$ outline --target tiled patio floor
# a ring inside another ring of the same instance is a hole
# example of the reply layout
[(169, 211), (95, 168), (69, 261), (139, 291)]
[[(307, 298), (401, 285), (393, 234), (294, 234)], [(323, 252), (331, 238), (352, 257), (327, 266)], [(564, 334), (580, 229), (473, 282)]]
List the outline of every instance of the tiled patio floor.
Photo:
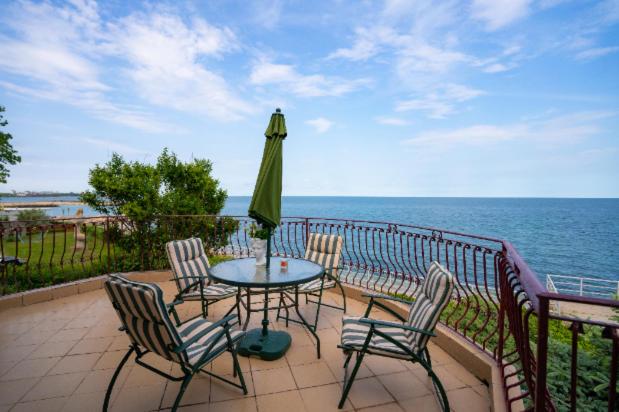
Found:
[[(101, 411), (104, 394), (112, 374), (128, 345), (128, 339), (118, 329), (118, 320), (103, 290), (0, 312), (0, 411)], [(341, 312), (325, 308), (318, 325), (322, 346), (322, 359), (317, 359), (313, 338), (297, 324), (291, 324), (287, 330), (293, 337), (292, 346), (284, 358), (271, 362), (241, 357), (240, 361), (249, 389), (249, 395), (243, 396), (241, 391), (204, 375), (194, 377), (182, 401), (183, 411), (256, 411), (327, 412), (336, 410), (341, 390), (343, 356), (336, 346), (339, 341)], [(439, 411), (430, 381), (419, 366), (397, 360), (367, 356), (345, 406), (345, 410), (382, 411)], [(170, 408), (179, 386), (129, 362), (118, 379), (112, 399), (112, 411), (149, 411)], [(432, 345), (430, 350), (436, 370), (447, 390), (452, 409), (456, 411), (489, 411), (489, 395), (487, 387), (437, 346)], [(231, 359), (226, 353), (211, 365), (215, 373), (231, 375)], [(147, 355), (158, 367), (174, 373), (177, 367), (152, 355)], [(210, 315), (214, 318), (220, 317), (227, 309), (228, 302), (221, 302), (212, 307)], [(348, 313), (361, 314), (366, 305), (350, 299)], [(181, 306), (181, 317), (197, 312), (198, 306), (192, 303)], [(162, 283), (168, 299), (175, 289), (171, 283)], [(253, 314), (250, 328), (259, 326), (259, 315)], [(314, 305), (303, 306), (304, 316), (316, 310)], [(270, 325), (276, 329), (285, 329), (284, 321)], [(340, 299), (329, 294), (328, 300)], [(385, 317), (380, 312), (375, 317)]]

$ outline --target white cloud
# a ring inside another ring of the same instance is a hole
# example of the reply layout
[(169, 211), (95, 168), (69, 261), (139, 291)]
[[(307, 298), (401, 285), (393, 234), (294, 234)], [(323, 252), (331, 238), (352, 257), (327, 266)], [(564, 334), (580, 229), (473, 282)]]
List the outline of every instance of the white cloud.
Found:
[(325, 76), (320, 74), (310, 75), (304, 75), (298, 72), (294, 66), (283, 64), (277, 64), (262, 60), (254, 64), (250, 77), (250, 82), (255, 85), (261, 86), (266, 85), (279, 85), (297, 96), (306, 97), (333, 96), (339, 96), (356, 90), (368, 85), (370, 81), (364, 78), (351, 80), (332, 76)]
[(461, 103), (475, 98), (484, 94), (483, 91), (466, 86), (457, 84), (447, 84), (437, 89), (438, 91), (430, 93), (422, 97), (401, 101), (396, 104), (395, 110), (401, 112), (415, 110), (427, 112), (429, 117), (434, 118), (444, 118), (456, 111), (455, 107), (457, 103)]
[(328, 131), (333, 125), (334, 123), (331, 121), (323, 117), (319, 117), (311, 120), (307, 120), (305, 123), (313, 127), (317, 133), (324, 133)]
[(488, 30), (493, 31), (504, 27), (529, 14), (529, 6), (533, 0), (474, 0), (471, 6), (471, 14), (474, 19), (480, 20), (485, 22)]
[(610, 47), (599, 47), (587, 49), (580, 52), (576, 54), (576, 58), (580, 60), (587, 60), (596, 58), (604, 56), (610, 54), (615, 53), (619, 50), (619, 46), (614, 46)]
[(405, 92), (411, 92), (415, 95), (424, 97), (399, 106), (401, 110), (419, 109), (429, 111), (436, 117), (442, 117), (453, 111), (456, 100), (436, 97), (436, 89), (447, 83), (453, 83), (453, 71), (463, 65), (473, 66), (477, 65), (477, 59), (458, 49), (459, 38), (458, 31), (464, 9), (463, 4), (456, 1), (437, 2), (429, 0), (412, 1), (390, 0), (385, 2), (383, 10), (373, 18), (374, 24), (355, 28), (352, 45), (346, 48), (340, 48), (328, 55), (327, 59), (343, 59), (353, 61), (367, 61), (371, 59), (376, 63), (389, 65), (397, 78), (398, 86)]
[(484, 72), (489, 73), (497, 73), (501, 72), (508, 71), (510, 68), (504, 64), (500, 63), (496, 63), (486, 66), (483, 70)]
[(400, 41), (396, 33), (390, 27), (382, 26), (375, 26), (371, 28), (359, 27), (355, 30), (355, 36), (353, 44), (350, 48), (340, 48), (328, 55), (327, 59), (334, 59), (341, 58), (353, 61), (365, 61), (379, 53), (385, 45), (397, 43)]
[[(0, 34), (0, 70), (20, 78), (20, 82), (5, 80), (2, 85), (12, 92), (35, 98), (57, 101), (75, 106), (98, 118), (150, 132), (163, 132), (177, 129), (160, 121), (145, 108), (120, 104), (112, 100), (111, 95), (117, 91), (113, 85), (119, 79), (127, 79), (147, 103), (189, 112), (194, 112), (220, 119), (237, 119), (252, 111), (252, 106), (236, 95), (223, 77), (204, 67), (204, 57), (216, 58), (239, 47), (233, 33), (228, 28), (218, 28), (197, 17), (187, 25), (176, 15), (154, 11), (144, 14), (135, 14), (122, 19), (105, 23), (100, 19), (96, 1), (77, 0), (60, 6), (47, 3), (35, 4), (27, 1), (13, 5), (1, 21), (16, 34), (9, 37)], [(102, 64), (102, 59), (117, 58), (115, 66)]]
[(397, 71), (402, 78), (412, 77), (414, 73), (426, 73), (435, 76), (446, 73), (454, 66), (459, 63), (463, 63), (469, 61), (469, 57), (463, 53), (445, 48), (435, 47), (424, 41), (412, 40), (407, 47), (403, 48), (398, 51)]
[(127, 17), (114, 26), (111, 31), (111, 52), (128, 61), (129, 65), (127, 73), (133, 81), (139, 95), (150, 103), (183, 111), (204, 114), (213, 118), (222, 120), (239, 119), (252, 111), (251, 105), (235, 94), (222, 76), (206, 68), (203, 63), (205, 57), (216, 58), (225, 53), (236, 50), (239, 46), (233, 33), (227, 28), (217, 28), (200, 18), (194, 18), (191, 25), (186, 24), (176, 15), (155, 12), (148, 15), (138, 14)]
[(0, 70), (10, 73), (30, 81), (30, 85), (19, 84), (9, 81), (2, 81), (2, 86), (9, 91), (38, 99), (57, 101), (78, 107), (99, 118), (134, 128), (152, 132), (162, 132), (171, 129), (144, 110), (122, 106), (111, 101), (106, 95), (111, 89), (103, 80), (95, 55), (101, 51), (100, 22), (96, 3), (88, 1), (75, 1), (72, 6), (54, 7), (48, 3), (37, 4), (26, 2), (18, 4), (4, 17), (3, 22), (16, 32), (14, 38), (0, 36)]
[(411, 123), (407, 120), (401, 118), (395, 117), (380, 116), (375, 118), (375, 119), (379, 124), (397, 126), (405, 126), (410, 124)]
[(594, 111), (592, 112), (579, 112), (566, 115), (505, 125), (496, 125), (482, 124), (449, 130), (432, 130), (423, 132), (413, 138), (402, 141), (403, 144), (437, 149), (452, 148), (459, 145), (475, 145), (482, 146), (507, 141), (518, 140), (558, 141), (565, 143), (571, 140), (577, 140), (598, 134), (601, 129), (598, 121), (608, 118), (617, 116), (617, 112)]

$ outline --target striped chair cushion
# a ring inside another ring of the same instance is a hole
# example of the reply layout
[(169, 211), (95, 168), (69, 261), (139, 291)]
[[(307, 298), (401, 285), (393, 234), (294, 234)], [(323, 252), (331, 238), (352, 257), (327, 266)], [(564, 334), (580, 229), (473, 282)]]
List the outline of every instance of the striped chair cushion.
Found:
[[(174, 277), (175, 277), (179, 291), (185, 289), (198, 280), (187, 276), (207, 276), (207, 270), (210, 266), (200, 238), (189, 238), (191, 239), (173, 241), (166, 243), (166, 250)], [(198, 290), (199, 295), (199, 285), (197, 285), (189, 291), (192, 292)]]
[(306, 259), (321, 265), (327, 269), (338, 267), (342, 245), (342, 237), (338, 235), (328, 234), (310, 233), (306, 248), (305, 259)]
[[(342, 246), (342, 237), (338, 235), (334, 235), (314, 233), (310, 233), (306, 249), (305, 258), (322, 266), (327, 270), (337, 268), (339, 263)], [(304, 293), (319, 291), (321, 287), (321, 279), (318, 279), (299, 285), (299, 292)], [(335, 282), (331, 280), (325, 280), (324, 289), (335, 287)], [(334, 276), (337, 275), (336, 269), (329, 272)]]
[(323, 279), (319, 278), (314, 280), (300, 285), (299, 288), (299, 292), (304, 293), (309, 293), (313, 292), (320, 291), (321, 287), (324, 289), (332, 288), (336, 286), (335, 281), (329, 279), (325, 279), (323, 286), (322, 284), (322, 280)]
[[(358, 321), (362, 317), (347, 316), (343, 316), (343, 322), (341, 338), (342, 345), (356, 350), (361, 350), (369, 332), (370, 324), (363, 324)], [(405, 359), (409, 359), (411, 357), (400, 348), (391, 342), (375, 334), (372, 337), (368, 349), (368, 353), (388, 356)], [(409, 334), (407, 334), (405, 330), (397, 328), (381, 326), (376, 326), (376, 329), (388, 335), (408, 348), (412, 347), (412, 341)]]
[(104, 286), (122, 324), (126, 329), (132, 342), (165, 358), (182, 364), (186, 359), (186, 355), (174, 353), (171, 348), (179, 346), (182, 341), (169, 318), (163, 298), (163, 293), (157, 285), (131, 281), (118, 275), (110, 275)]
[[(416, 296), (415, 302), (411, 305), (408, 316), (407, 324), (413, 327), (424, 330), (433, 331), (443, 310), (448, 303), (454, 287), (454, 279), (451, 273), (444, 268), (437, 262), (432, 262), (426, 275), (422, 289)], [(422, 350), (426, 347), (429, 336), (412, 332), (408, 332), (409, 337), (413, 340), (415, 351)]]
[(182, 295), (183, 299), (190, 301), (201, 300), (203, 295), (205, 299), (211, 300), (218, 299), (222, 299), (234, 296), (237, 294), (237, 287), (220, 284), (212, 284), (203, 288), (203, 294), (202, 296), (199, 288), (198, 288), (191, 291)]
[[(187, 354), (190, 366), (195, 366), (209, 346), (217, 339), (215, 345), (209, 352), (213, 357), (227, 349), (227, 339), (225, 334), (217, 338), (218, 334), (223, 331), (223, 327), (217, 327), (192, 344), (187, 349)], [(179, 327), (178, 330), (182, 340), (186, 341), (212, 325), (213, 323), (201, 318), (197, 318)], [(234, 344), (243, 337), (244, 333), (242, 330), (232, 330), (229, 332)]]

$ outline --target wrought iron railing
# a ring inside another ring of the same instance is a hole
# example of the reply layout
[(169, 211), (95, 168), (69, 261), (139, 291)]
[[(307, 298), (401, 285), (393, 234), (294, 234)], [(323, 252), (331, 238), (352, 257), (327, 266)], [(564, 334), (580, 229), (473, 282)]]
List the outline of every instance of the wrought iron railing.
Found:
[[(455, 275), (457, 283), (453, 298), (441, 318), (441, 322), (492, 357), (503, 372), (507, 406), (514, 408), (521, 404), (538, 410), (575, 409), (579, 401), (578, 381), (582, 368), (579, 364), (578, 348), (583, 344), (582, 331), (594, 327), (608, 344), (609, 371), (605, 375), (608, 411), (616, 407), (616, 374), (618, 351), (617, 327), (611, 323), (587, 320), (559, 318), (548, 311), (549, 301), (587, 299), (548, 293), (511, 244), (497, 239), (420, 226), (369, 221), (299, 217), (285, 217), (273, 235), (272, 253), (283, 256), (303, 256), (309, 232), (338, 234), (343, 240), (341, 281), (350, 285), (405, 297), (415, 294), (431, 262), (437, 260)], [(248, 228), (254, 221), (246, 217), (198, 216), (162, 216), (141, 225), (120, 216), (47, 222), (16, 222), (0, 223), (0, 253), (3, 257), (0, 276), (0, 294), (6, 294), (112, 272), (168, 268), (164, 248), (165, 241), (193, 236), (201, 237), (211, 256), (228, 255), (238, 257), (250, 255)], [(553, 369), (548, 367), (549, 328), (569, 328), (572, 337), (569, 366), (572, 392), (567, 403), (553, 386)], [(617, 308), (617, 302), (597, 299), (596, 304)]]
[(510, 410), (520, 400), (527, 407), (537, 411), (607, 411), (619, 411), (617, 396), (617, 377), (619, 357), (619, 324), (609, 319), (585, 319), (551, 312), (550, 307), (562, 303), (593, 305), (619, 311), (619, 301), (560, 294), (547, 291), (510, 243), (504, 242), (504, 251), (499, 257), (500, 287), (500, 307), (499, 324), (501, 329), (497, 360), (502, 369), (507, 404)]

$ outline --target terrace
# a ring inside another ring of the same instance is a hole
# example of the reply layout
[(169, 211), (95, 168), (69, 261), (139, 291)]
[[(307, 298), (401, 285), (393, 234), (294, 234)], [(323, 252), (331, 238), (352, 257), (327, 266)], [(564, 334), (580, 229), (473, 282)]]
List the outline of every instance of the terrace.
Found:
[[(619, 308), (617, 301), (548, 293), (509, 242), (448, 231), (400, 224), (312, 218), (285, 218), (275, 234), (272, 254), (282, 256), (302, 256), (309, 233), (338, 233), (344, 240), (342, 255), (344, 269), (339, 275), (349, 299), (348, 313), (361, 314), (366, 306), (360, 291), (369, 290), (404, 297), (413, 296), (431, 261), (438, 260), (457, 277), (457, 286), (430, 346), (434, 366), (454, 410), (574, 410), (585, 402), (600, 410), (615, 410), (619, 340), (616, 323), (567, 317), (550, 311), (550, 305), (557, 301)], [(2, 265), (0, 309), (0, 410), (95, 410), (101, 407), (106, 386), (128, 343), (101, 285), (106, 273), (130, 272), (129, 277), (159, 283), (170, 300), (174, 291), (163, 246), (166, 240), (198, 235), (204, 240), (212, 262), (249, 255), (247, 228), (252, 220), (242, 217), (174, 216), (161, 218), (129, 248), (125, 240), (135, 229), (131, 222), (121, 218), (80, 219), (44, 224), (3, 225), (0, 235), (3, 256), (17, 256), (25, 261), (22, 265)], [(323, 307), (318, 326), (322, 355), (317, 359), (313, 339), (303, 328), (292, 324), (286, 329), (293, 337), (292, 346), (284, 358), (273, 362), (240, 358), (250, 390), (248, 395), (206, 376), (193, 380), (183, 400), (184, 410), (336, 410), (343, 377), (341, 350), (336, 347), (340, 339), (342, 312)], [(344, 408), (348, 410), (440, 410), (430, 380), (420, 367), (397, 360), (368, 356)], [(112, 397), (112, 410), (167, 410), (179, 386), (141, 368), (129, 366), (122, 372)], [(607, 382), (604, 399), (593, 399), (581, 377), (583, 365), (579, 365), (583, 328), (598, 330), (608, 349), (609, 369), (601, 372)], [(563, 328), (572, 336), (565, 378), (549, 372), (549, 363), (554, 361), (548, 338), (550, 328)], [(232, 301), (216, 303), (209, 315), (216, 319), (224, 315)], [(199, 312), (199, 303), (181, 305), (182, 319)], [(229, 375), (230, 359), (217, 360), (212, 370)], [(569, 400), (556, 389), (557, 378), (569, 382)], [(315, 305), (302, 305), (304, 315), (315, 313)], [(176, 366), (159, 360), (156, 365), (169, 371)], [(270, 317), (274, 329), (285, 329), (285, 324)], [(335, 292), (327, 294), (329, 302), (341, 299)], [(373, 317), (390, 319), (384, 312), (374, 311)], [(259, 325), (259, 316), (253, 316), (250, 327)]]

